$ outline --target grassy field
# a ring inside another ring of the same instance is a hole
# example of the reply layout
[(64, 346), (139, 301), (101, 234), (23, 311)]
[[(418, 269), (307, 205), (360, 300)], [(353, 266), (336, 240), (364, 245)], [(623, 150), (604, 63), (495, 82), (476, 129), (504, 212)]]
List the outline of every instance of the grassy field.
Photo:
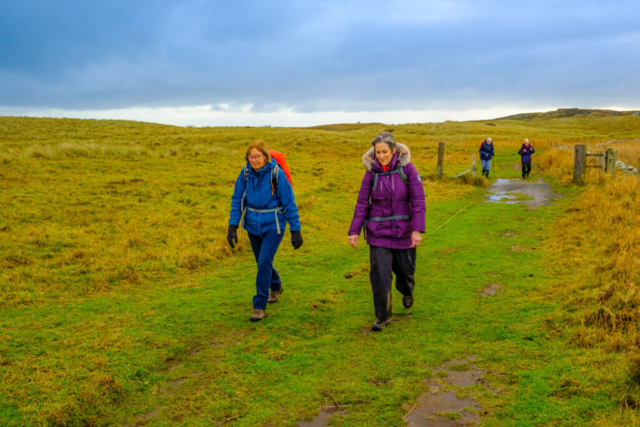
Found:
[[(597, 142), (638, 137), (640, 117), (629, 117), (574, 117), (390, 126), (379, 124), (341, 125), (304, 129), (252, 128), (184, 128), (132, 122), (55, 119), (0, 118), (0, 410), (1, 425), (214, 425), (296, 425), (298, 420), (311, 418), (324, 403), (337, 401), (347, 412), (330, 420), (333, 425), (403, 425), (403, 416), (424, 391), (433, 367), (451, 359), (475, 354), (495, 394), (480, 388), (473, 391), (484, 406), (484, 425), (618, 425), (635, 422), (638, 373), (636, 314), (638, 187), (630, 180), (609, 181), (594, 176), (585, 188), (564, 187), (566, 154), (554, 149), (541, 154), (540, 165), (563, 198), (538, 210), (484, 203), (484, 187), (435, 178), (437, 142), (446, 142), (445, 174), (450, 176), (469, 167), (471, 155), (486, 136), (493, 136), (497, 152), (495, 177), (516, 178), (517, 149), (525, 136), (543, 151), (552, 142)], [(426, 242), (419, 251), (415, 308), (403, 310), (394, 294), (398, 322), (379, 334), (364, 333), (374, 318), (368, 279), (368, 250), (362, 243), (354, 252), (346, 243), (346, 233), (364, 169), (359, 161), (374, 135), (392, 128), (397, 140), (409, 144), (415, 165), (424, 175), (428, 206)], [(286, 235), (276, 260), (285, 288), (281, 302), (268, 309), (268, 318), (256, 326), (249, 323), (255, 266), (244, 231), (236, 250), (228, 249), (225, 238), (230, 198), (247, 143), (259, 138), (288, 155), (306, 244), (294, 252)], [(485, 300), (476, 292), (494, 282), (503, 286), (503, 293)], [(612, 286), (610, 297), (598, 297)]]

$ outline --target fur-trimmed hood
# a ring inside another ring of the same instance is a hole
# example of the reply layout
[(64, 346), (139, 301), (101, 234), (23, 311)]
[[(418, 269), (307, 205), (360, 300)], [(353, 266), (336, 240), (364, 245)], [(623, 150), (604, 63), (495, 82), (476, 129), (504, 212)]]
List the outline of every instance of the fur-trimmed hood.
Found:
[[(405, 145), (401, 143), (396, 143), (397, 159), (397, 165), (404, 167), (408, 165), (411, 161), (411, 157), (409, 148)], [(367, 170), (371, 171), (375, 163), (376, 158), (374, 148), (372, 147), (363, 155), (362, 160), (363, 164)]]

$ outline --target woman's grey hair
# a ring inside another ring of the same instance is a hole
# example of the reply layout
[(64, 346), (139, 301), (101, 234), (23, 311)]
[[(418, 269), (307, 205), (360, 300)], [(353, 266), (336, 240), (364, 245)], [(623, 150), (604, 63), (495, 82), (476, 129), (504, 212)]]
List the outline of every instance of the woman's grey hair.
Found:
[(396, 142), (393, 136), (390, 132), (386, 131), (385, 131), (376, 136), (372, 141), (372, 147), (376, 148), (375, 147), (375, 145), (382, 142), (386, 143), (389, 147), (392, 150), (396, 148)]

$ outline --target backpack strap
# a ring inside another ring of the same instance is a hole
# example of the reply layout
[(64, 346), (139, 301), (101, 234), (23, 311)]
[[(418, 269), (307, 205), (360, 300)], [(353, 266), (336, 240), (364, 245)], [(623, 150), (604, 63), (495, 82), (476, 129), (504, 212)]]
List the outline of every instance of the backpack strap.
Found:
[(276, 166), (271, 169), (271, 180), (272, 194), (277, 194), (277, 190), (279, 181), (279, 176), (280, 166), (279, 166), (276, 161)]
[(399, 172), (396, 168), (396, 170), (388, 172), (374, 172), (374, 177), (372, 189), (372, 192), (376, 190), (377, 188), (377, 184), (379, 175), (383, 175), (387, 176), (392, 174), (399, 173)]
[(378, 178), (379, 175), (389, 175), (397, 173), (400, 177), (404, 184), (407, 185), (408, 183), (408, 179), (404, 171), (404, 167), (400, 166), (396, 169), (396, 170), (388, 172), (373, 172), (374, 177), (372, 189), (372, 192), (376, 190), (377, 186)]
[(248, 166), (245, 166), (244, 170), (243, 168), (243, 172), (245, 183), (245, 189), (243, 195), (241, 199), (241, 212), (244, 213), (246, 209), (247, 190), (246, 190), (248, 178)]
[(404, 183), (406, 186), (408, 183), (408, 179), (404, 171), (404, 167), (403, 166), (399, 166), (397, 170), (401, 179)]

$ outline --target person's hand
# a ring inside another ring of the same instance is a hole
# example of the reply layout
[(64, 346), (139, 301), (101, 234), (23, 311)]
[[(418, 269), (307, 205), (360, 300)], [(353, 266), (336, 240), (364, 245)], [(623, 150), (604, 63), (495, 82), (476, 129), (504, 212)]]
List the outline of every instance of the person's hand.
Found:
[(231, 248), (235, 248), (234, 244), (234, 240), (236, 244), (238, 243), (237, 234), (237, 230), (238, 226), (236, 225), (229, 225), (228, 230), (227, 238), (228, 242), (231, 247)]
[(417, 231), (413, 231), (411, 236), (412, 244), (410, 248), (413, 248), (418, 247), (422, 240), (422, 237), (421, 232)]
[(349, 243), (355, 250), (359, 236), (355, 234), (353, 235), (349, 235)]
[(291, 231), (291, 241), (294, 248), (296, 251), (303, 243), (303, 239), (300, 231)]

